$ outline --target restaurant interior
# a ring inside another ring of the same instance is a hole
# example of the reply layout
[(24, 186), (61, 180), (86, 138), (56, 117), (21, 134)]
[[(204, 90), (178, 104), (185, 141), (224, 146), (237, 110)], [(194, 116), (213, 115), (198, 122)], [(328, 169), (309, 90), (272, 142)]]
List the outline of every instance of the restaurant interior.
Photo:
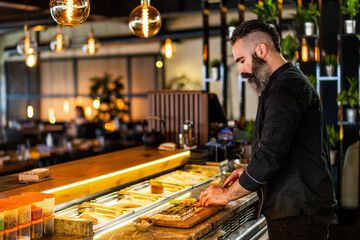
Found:
[[(251, 158), (250, 146), (252, 129), (257, 112), (258, 98), (239, 74), (233, 57), (229, 39), (234, 28), (244, 20), (261, 19), (275, 26), (282, 38), (282, 53), (285, 59), (303, 71), (321, 98), (331, 146), (331, 174), (339, 206), (338, 211), (339, 224), (330, 226), (330, 239), (360, 239), (360, 222), (359, 133), (360, 17), (358, 0), (191, 0), (133, 0), (129, 1), (103, 0), (0, 0), (0, 186), (0, 199), (15, 193), (20, 194), (21, 183), (15, 191), (7, 186), (8, 177), (34, 169), (43, 168), (52, 169), (55, 182), (56, 166), (75, 166), (80, 160), (84, 163), (109, 156), (108, 162), (122, 164), (115, 156), (132, 156), (131, 148), (139, 152), (140, 158), (150, 156), (154, 160), (165, 156), (143, 150), (155, 148), (164, 142), (175, 143), (160, 146), (179, 149), (189, 154), (187, 164), (218, 166), (223, 173), (224, 161), (232, 167), (246, 165)], [(94, 197), (98, 192), (103, 195), (120, 186), (127, 186), (184, 166), (182, 159), (170, 166), (159, 166), (161, 170), (132, 176), (125, 182), (118, 182), (78, 195), (82, 202), (85, 195)], [(54, 184), (55, 192), (48, 191), (47, 187), (34, 190), (56, 195), (56, 210), (77, 198), (65, 196)], [(89, 167), (89, 179), (109, 172), (90, 174), (98, 169)], [(237, 238), (242, 239), (267, 239), (265, 232), (261, 238)], [(194, 239), (203, 238), (210, 230), (202, 235), (195, 235)], [(219, 239), (233, 239), (224, 234)], [(144, 21), (144, 5), (148, 12)], [(104, 229), (99, 228), (99, 237)]]

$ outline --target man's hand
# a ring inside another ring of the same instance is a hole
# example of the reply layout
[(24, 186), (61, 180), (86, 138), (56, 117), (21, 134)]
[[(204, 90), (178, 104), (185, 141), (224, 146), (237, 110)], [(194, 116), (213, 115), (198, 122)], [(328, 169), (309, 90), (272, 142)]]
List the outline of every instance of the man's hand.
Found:
[(224, 188), (227, 187), (231, 186), (242, 174), (245, 169), (246, 168), (241, 168), (239, 169), (238, 169), (232, 172), (232, 173), (227, 179), (223, 185), (222, 187)]
[(229, 201), (226, 197), (226, 189), (219, 186), (217, 186), (213, 185), (203, 191), (200, 196), (199, 201), (201, 206), (207, 207), (211, 205), (226, 205)]

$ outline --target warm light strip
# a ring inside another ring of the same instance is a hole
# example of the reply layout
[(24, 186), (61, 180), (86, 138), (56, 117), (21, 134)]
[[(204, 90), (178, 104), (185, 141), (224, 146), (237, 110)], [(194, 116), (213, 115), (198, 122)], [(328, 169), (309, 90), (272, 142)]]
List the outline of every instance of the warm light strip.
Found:
[(93, 182), (103, 179), (111, 177), (128, 172), (138, 169), (146, 167), (157, 164), (163, 162), (180, 157), (187, 156), (190, 154), (190, 150), (185, 152), (181, 153), (154, 161), (143, 164), (126, 169), (115, 172), (101, 176), (89, 179), (75, 183), (56, 188), (44, 191), (42, 192), (45, 193), (52, 193), (66, 189), (74, 187)]
[(88, 40), (88, 54), (90, 55), (94, 55), (95, 53), (96, 48), (95, 43), (95, 39), (92, 37), (91, 36)]
[(144, 35), (145, 38), (149, 37), (148, 36), (149, 28), (149, 15), (147, 6), (145, 6), (147, 5), (143, 6), (142, 12), (143, 18), (143, 24), (142, 28)]
[[(117, 224), (110, 228), (98, 235), (95, 235), (94, 239), (97, 239), (110, 232), (120, 228), (125, 225), (128, 224), (134, 220), (135, 219), (129, 219), (129, 220), (124, 222), (120, 224)], [(167, 202), (153, 209), (151, 209), (151, 212), (154, 212), (165, 207), (167, 205), (169, 205), (169, 203)], [(189, 192), (177, 198), (176, 199), (176, 200), (180, 200), (188, 198), (191, 196), (191, 192)]]
[(67, 6), (66, 15), (69, 21), (72, 21), (73, 11), (74, 11), (73, 0), (67, 0), (66, 3)]
[(56, 52), (60, 52), (64, 49), (62, 49), (63, 43), (63, 37), (62, 33), (58, 33), (56, 36)]

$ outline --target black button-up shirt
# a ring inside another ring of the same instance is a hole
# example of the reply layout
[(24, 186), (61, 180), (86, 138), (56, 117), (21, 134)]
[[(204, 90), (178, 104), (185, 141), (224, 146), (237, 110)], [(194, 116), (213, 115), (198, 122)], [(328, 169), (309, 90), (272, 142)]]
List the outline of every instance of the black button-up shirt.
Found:
[(264, 211), (265, 217), (270, 220), (293, 216), (306, 215), (312, 216), (333, 215), (337, 206), (331, 176), (330, 168), (329, 145), (321, 102), (316, 91), (301, 71), (290, 63), (286, 63), (277, 69), (271, 76), (268, 84), (260, 97), (253, 133), (252, 144), (252, 158), (248, 166), (239, 179), (240, 185), (246, 189), (252, 191), (263, 189)]

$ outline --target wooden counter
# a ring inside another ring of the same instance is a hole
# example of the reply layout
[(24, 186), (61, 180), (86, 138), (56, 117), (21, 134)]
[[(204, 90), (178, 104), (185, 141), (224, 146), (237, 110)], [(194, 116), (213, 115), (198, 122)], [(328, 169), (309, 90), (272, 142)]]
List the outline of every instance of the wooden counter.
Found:
[(135, 180), (153, 175), (185, 164), (189, 155), (189, 151), (182, 150), (170, 151), (159, 151), (156, 149), (141, 146), (87, 158), (48, 167), (52, 173), (52, 180), (33, 184), (20, 184), (17, 180), (17, 175), (12, 175), (0, 177), (1, 186), (0, 187), (0, 198), (3, 198), (20, 194), (27, 191), (32, 191), (54, 193), (56, 196), (56, 204), (62, 203), (115, 187)]

